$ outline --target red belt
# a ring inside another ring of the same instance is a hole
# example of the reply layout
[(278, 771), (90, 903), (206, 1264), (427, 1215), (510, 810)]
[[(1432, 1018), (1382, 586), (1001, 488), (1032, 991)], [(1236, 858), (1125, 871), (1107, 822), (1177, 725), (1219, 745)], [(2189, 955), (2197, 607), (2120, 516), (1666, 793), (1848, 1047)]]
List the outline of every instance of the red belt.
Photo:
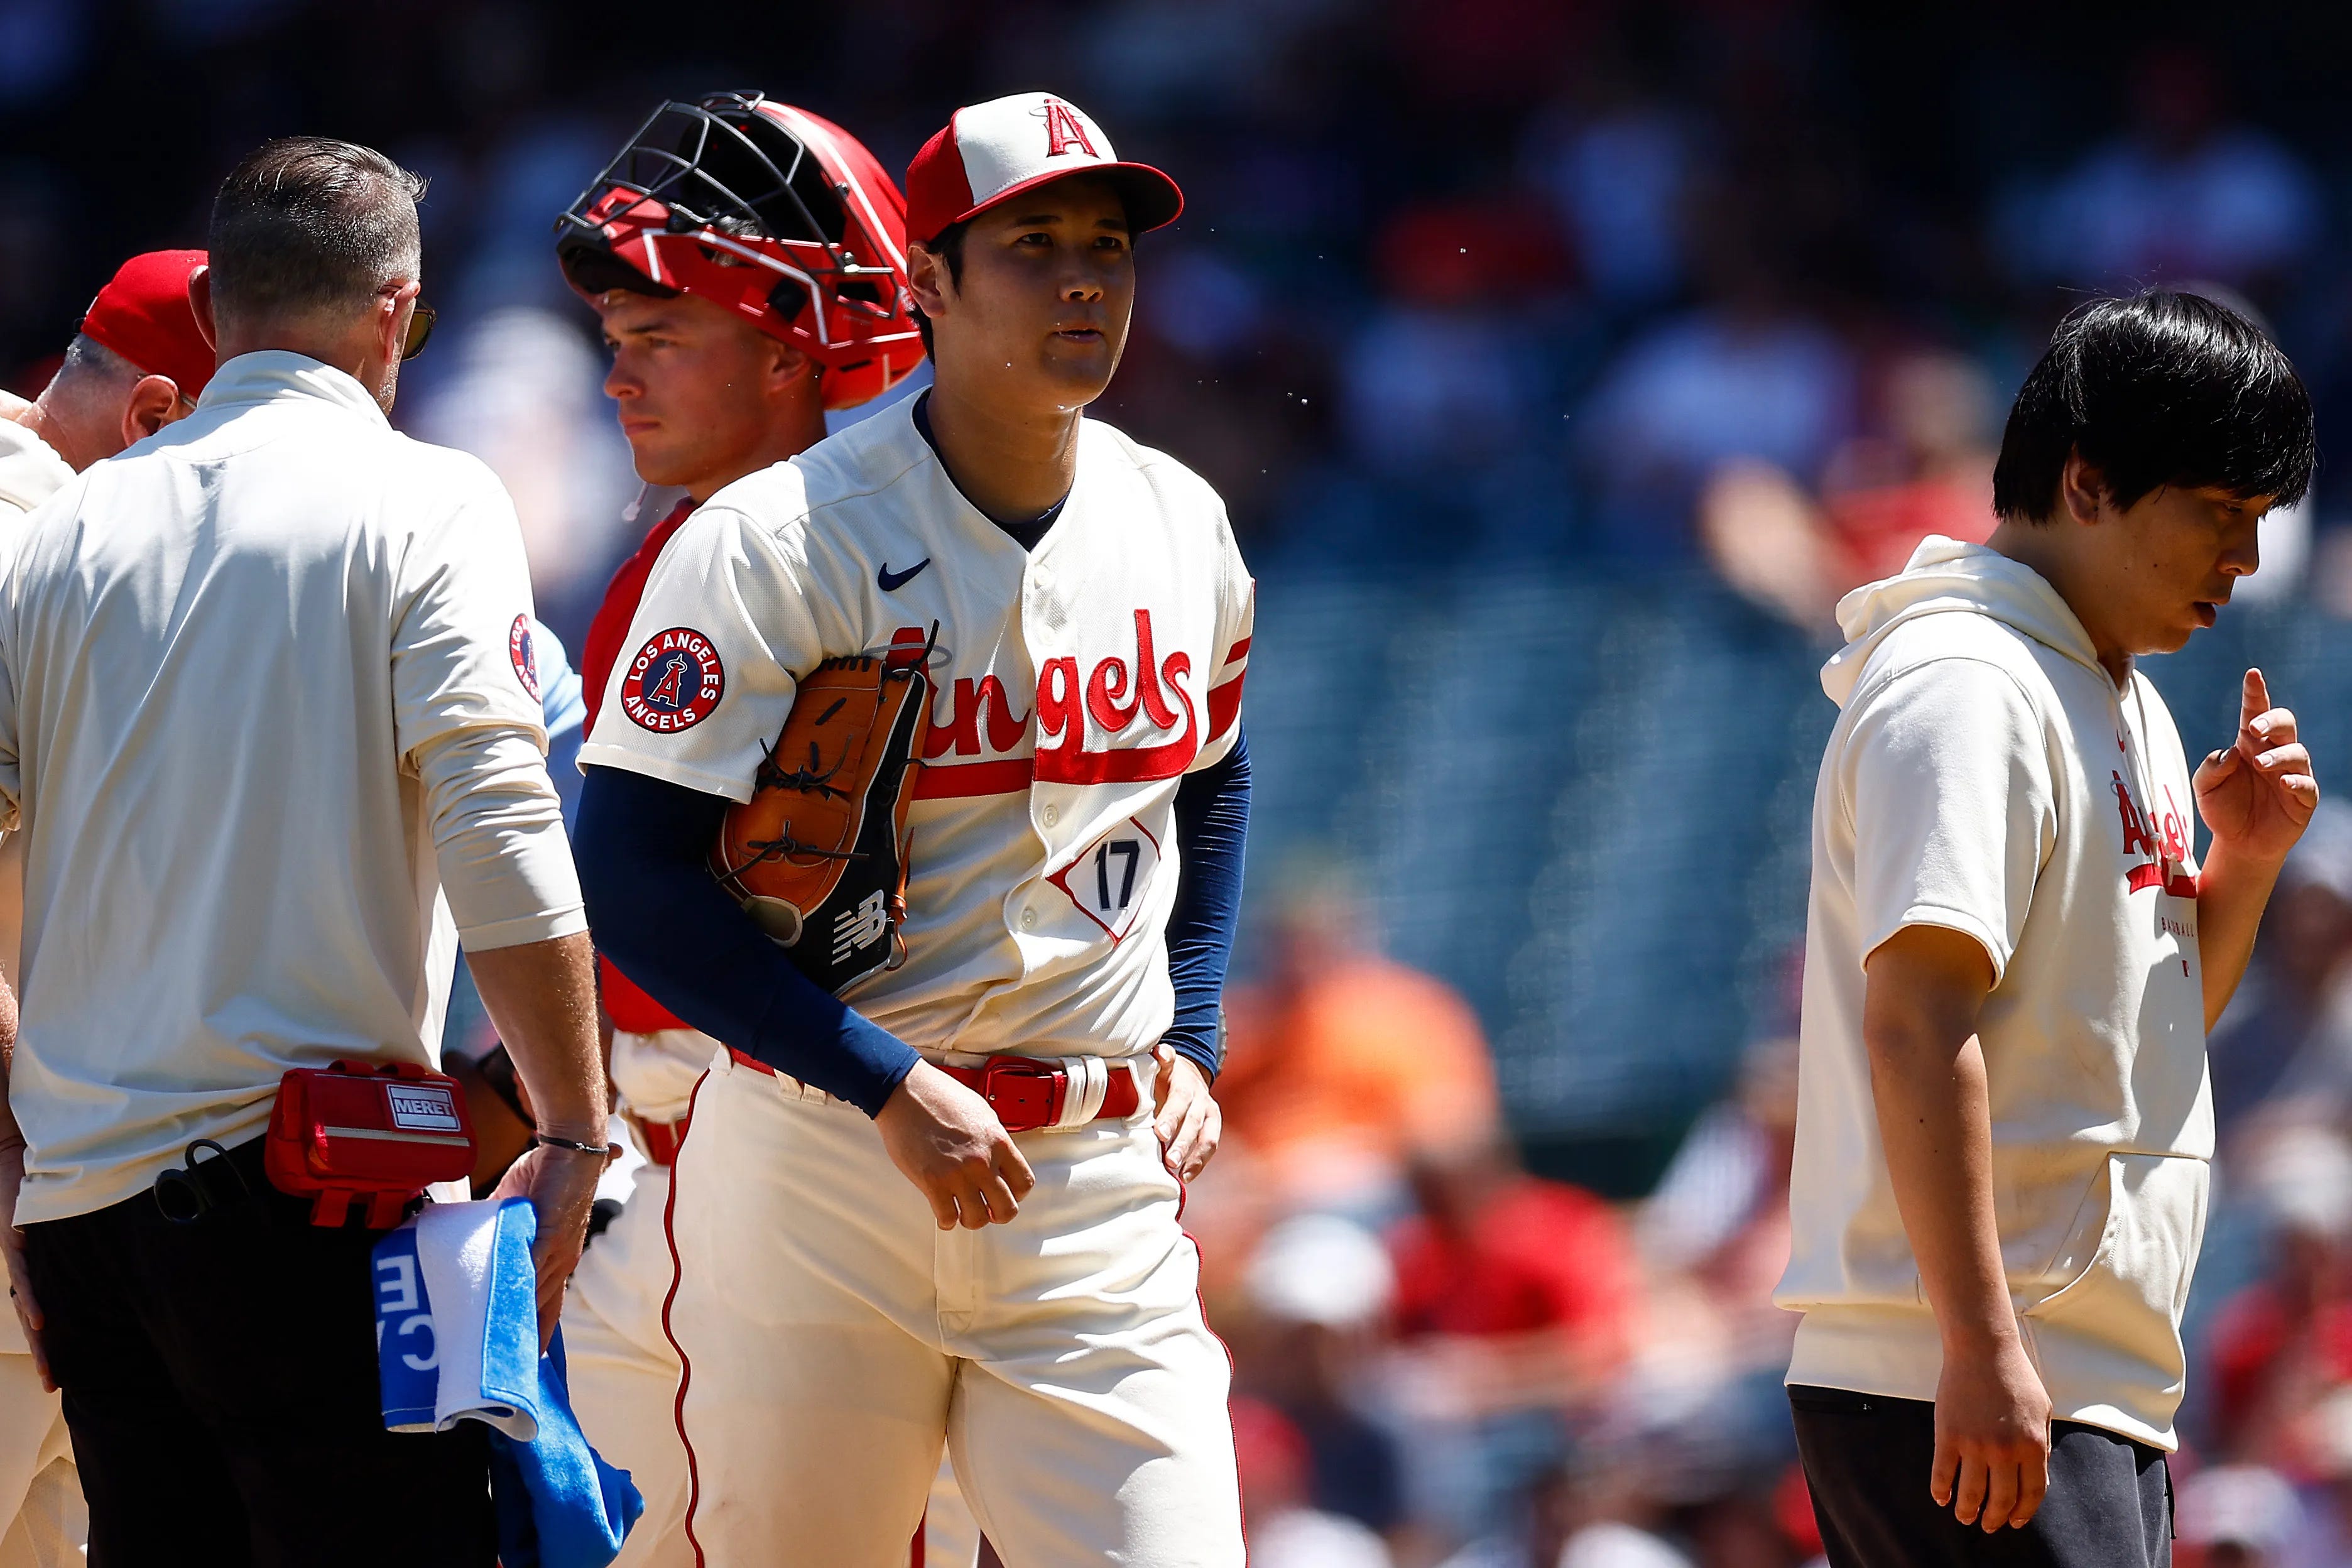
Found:
[(673, 1165), (688, 1126), (687, 1118), (673, 1121), (656, 1121), (631, 1114), (630, 1120), (637, 1130), (649, 1163), (660, 1168)]
[[(940, 1070), (977, 1092), (992, 1106), (1009, 1132), (1031, 1131), (1060, 1124), (1072, 1088), (1072, 1074), (1051, 1062), (1019, 1057), (994, 1057), (981, 1068), (941, 1066)], [(1108, 1077), (1101, 1104), (1093, 1120), (1123, 1119), (1135, 1113), (1141, 1101), (1134, 1072), (1128, 1065), (1108, 1066)]]
[[(970, 1068), (937, 1064), (941, 1071), (982, 1096), (1009, 1132), (1032, 1131), (1060, 1125), (1072, 1089), (1072, 1074), (1051, 1061), (1014, 1056), (992, 1057), (984, 1066)], [(1141, 1103), (1134, 1069), (1124, 1061), (1115, 1065), (1106, 1060), (1107, 1081), (1101, 1104), (1091, 1120), (1123, 1119), (1135, 1114)], [(735, 1061), (771, 1076), (784, 1076), (741, 1051), (730, 1049)], [(682, 1137), (686, 1124), (679, 1123), (677, 1128)]]

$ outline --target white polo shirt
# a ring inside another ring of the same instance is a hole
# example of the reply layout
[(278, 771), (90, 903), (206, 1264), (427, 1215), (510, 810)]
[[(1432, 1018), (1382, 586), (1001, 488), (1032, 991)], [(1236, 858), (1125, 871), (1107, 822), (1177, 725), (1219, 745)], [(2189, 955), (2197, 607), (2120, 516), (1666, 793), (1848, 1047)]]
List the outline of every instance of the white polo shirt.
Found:
[[(299, 354), (272, 351), (238, 357), (219, 369), (194, 415), (78, 478), (28, 517), (0, 585), (0, 792), (27, 839), (21, 1023), (10, 1097), (29, 1144), (18, 1224), (85, 1214), (138, 1193), (199, 1137), (234, 1145), (260, 1134), (282, 1073), (347, 1056), (435, 1062), (457, 932), (445, 901), (420, 750), (454, 737), (527, 744), (520, 799), (537, 799), (545, 740), (527, 634), (531, 605), (523, 547), (509, 499), (476, 458), (400, 437), (356, 380)], [(499, 947), (585, 929), (567, 859), (538, 908), (463, 933), (468, 947)]]

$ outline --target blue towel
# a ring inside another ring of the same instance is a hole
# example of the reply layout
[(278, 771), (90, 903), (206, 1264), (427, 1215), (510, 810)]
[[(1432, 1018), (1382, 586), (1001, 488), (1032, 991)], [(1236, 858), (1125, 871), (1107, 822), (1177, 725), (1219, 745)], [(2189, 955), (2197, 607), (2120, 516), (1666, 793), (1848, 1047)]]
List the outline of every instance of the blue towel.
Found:
[(510, 1437), (528, 1442), (537, 1431), (540, 1384), (536, 1286), (530, 1248), (535, 1234), (535, 1215), (525, 1199), (432, 1205), (386, 1236), (373, 1249), (380, 1379), (386, 1427), (400, 1431), (449, 1430), (461, 1419), (480, 1420)]
[(436, 1417), (438, 1429), (448, 1430), (462, 1419), (479, 1419), (509, 1437), (527, 1442), (537, 1433), (540, 1377), (536, 1273), (530, 1255), (537, 1218), (527, 1200), (517, 1197), (497, 1202), (428, 1205), (415, 1219), (420, 1275), (435, 1320), (439, 1358)]
[(644, 1510), (644, 1500), (628, 1475), (602, 1459), (581, 1432), (570, 1406), (561, 1327), (540, 1363), (539, 1436), (526, 1445), (495, 1435), (490, 1444), (494, 1501), (499, 1520), (501, 1568), (603, 1568), (612, 1562)]
[(437, 1431), (469, 1418), (490, 1426), (491, 1474), (505, 1568), (603, 1568), (612, 1561), (645, 1506), (627, 1474), (606, 1464), (586, 1441), (570, 1407), (560, 1331), (545, 1355), (539, 1353), (535, 1277), (530, 1259), (536, 1216), (525, 1199), (435, 1205), (384, 1237), (373, 1249), (380, 1379), (385, 1426), (394, 1431)]
[(397, 1432), (436, 1431), (436, 1409), (438, 1394), (438, 1347), (416, 1254), (416, 1234), (413, 1219), (387, 1235), (373, 1249), (377, 1339), (383, 1420), (388, 1429)]

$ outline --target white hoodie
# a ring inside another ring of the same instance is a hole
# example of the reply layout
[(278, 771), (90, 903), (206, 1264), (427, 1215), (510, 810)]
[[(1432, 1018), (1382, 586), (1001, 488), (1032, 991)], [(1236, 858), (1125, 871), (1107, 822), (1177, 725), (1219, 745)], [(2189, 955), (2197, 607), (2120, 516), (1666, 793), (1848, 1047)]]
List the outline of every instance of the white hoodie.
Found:
[(1862, 1023), (1865, 957), (1904, 926), (1932, 923), (1965, 932), (1985, 946), (1997, 979), (1979, 1018), (1989, 1083), (1996, 1215), (2013, 1303), (2056, 1414), (2168, 1449), (2185, 1373), (2179, 1324), (2203, 1227), (2213, 1133), (2207, 1077), (2189, 772), (2168, 712), (2143, 676), (2116, 686), (2071, 610), (2041, 575), (1990, 549), (1931, 536), (1899, 576), (1857, 589), (1839, 605), (1848, 645), (1823, 668), (1823, 688), (1842, 706), (1816, 784), (1790, 1265), (1775, 1300), (1803, 1314), (1788, 1381), (1923, 1400), (1936, 1395), (1941, 1344), (1894, 1197), (1879, 1138)]

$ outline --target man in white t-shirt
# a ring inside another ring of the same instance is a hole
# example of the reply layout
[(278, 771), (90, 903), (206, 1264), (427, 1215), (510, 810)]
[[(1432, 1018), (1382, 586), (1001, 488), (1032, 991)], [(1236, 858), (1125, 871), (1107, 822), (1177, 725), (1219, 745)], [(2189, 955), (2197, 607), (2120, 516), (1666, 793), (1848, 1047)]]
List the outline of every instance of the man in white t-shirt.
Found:
[(310, 1203), (270, 1185), (259, 1151), (282, 1075), (343, 1058), (432, 1066), (457, 943), (540, 1110), (541, 1142), (509, 1180), (537, 1210), (540, 1316), (551, 1328), (605, 1154), (604, 1092), (584, 918), (551, 781), (529, 656), (530, 582), (511, 503), (480, 463), (396, 435), (387, 422), (401, 360), (423, 342), (416, 180), (375, 152), (327, 139), (289, 138), (257, 150), (222, 184), (194, 308), (213, 323), (220, 364), (194, 415), (80, 475), (27, 519), (0, 583), (0, 805), (26, 844), (21, 1023), (0, 1118), (0, 1241), (19, 1319), (61, 1394), (89, 1507), (92, 1561), (490, 1565), (498, 1551), (482, 1429), (395, 1436), (381, 1419), (370, 1255), (379, 1231), (313, 1224)]
[[(2159, 1564), (2170, 1562), (2168, 1453), (2186, 1372), (2179, 1325), (2204, 1223), (2213, 1125), (2204, 1037), (2242, 977), (2278, 869), (2318, 801), (2294, 720), (2247, 670), (2236, 737), (2191, 774), (2164, 703), (2132, 659), (2183, 646), (2256, 567), (2260, 517), (2305, 492), (2315, 454), (2310, 401), (2289, 362), (2252, 324), (2201, 297), (2152, 290), (2087, 305), (2068, 319), (2017, 396), (1994, 480), (2000, 525), (1987, 547), (1929, 538), (1901, 575), (1854, 591), (1839, 608), (1849, 643), (1823, 671), (1841, 710), (1817, 782), (1790, 1266), (1776, 1300), (1802, 1314), (1788, 1378), (1801, 1449), (1831, 1563)], [(2210, 834), (2200, 869), (2191, 804)]]

